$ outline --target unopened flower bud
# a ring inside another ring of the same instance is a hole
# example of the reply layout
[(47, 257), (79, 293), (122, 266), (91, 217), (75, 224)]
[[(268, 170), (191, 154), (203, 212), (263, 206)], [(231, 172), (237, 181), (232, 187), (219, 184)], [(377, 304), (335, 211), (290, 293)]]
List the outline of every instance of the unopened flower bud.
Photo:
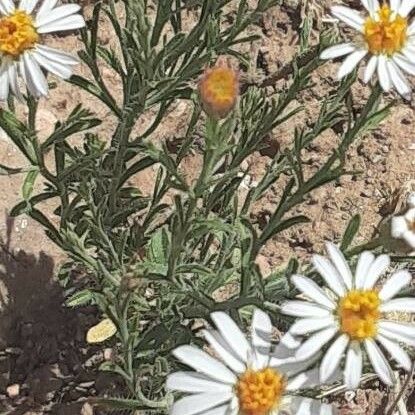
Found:
[(221, 119), (226, 117), (235, 106), (237, 101), (239, 90), (239, 79), (238, 74), (224, 59), (219, 59), (214, 67), (206, 69), (199, 83), (199, 92), (202, 104), (204, 109), (208, 115), (216, 119)]

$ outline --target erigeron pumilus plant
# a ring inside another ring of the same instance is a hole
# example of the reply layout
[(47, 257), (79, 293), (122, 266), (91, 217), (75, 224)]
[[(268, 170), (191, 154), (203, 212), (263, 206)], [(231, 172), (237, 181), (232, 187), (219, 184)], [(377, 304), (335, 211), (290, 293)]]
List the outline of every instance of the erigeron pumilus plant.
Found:
[[(270, 98), (261, 87), (250, 85), (238, 90), (249, 58), (238, 46), (256, 39), (258, 21), (277, 0), (259, 0), (254, 7), (244, 0), (238, 2), (207, 0), (199, 4), (169, 0), (152, 3), (142, 0), (96, 2), (85, 27), (77, 5), (58, 5), (57, 0), (23, 0), (19, 3), (0, 0), (0, 9), (1, 93), (4, 103), (0, 116), (0, 125), (23, 154), (29, 166), (1, 166), (8, 174), (23, 174), (22, 201), (11, 210), (12, 215), (26, 214), (41, 224), (51, 239), (68, 254), (68, 260), (59, 275), (71, 307), (91, 303), (98, 307), (104, 319), (87, 334), (90, 342), (112, 341), (117, 354), (114, 361), (103, 364), (103, 369), (114, 371), (124, 379), (125, 387), (117, 397), (96, 399), (94, 403), (115, 408), (162, 413), (268, 415), (290, 410), (299, 415), (329, 414), (335, 409), (312, 398), (341, 374), (335, 364), (310, 351), (310, 342), (300, 320), (290, 328), (292, 307), (280, 305), (298, 294), (287, 278), (300, 267), (293, 258), (285, 270), (276, 271), (265, 279), (255, 261), (265, 244), (280, 233), (310, 220), (293, 212), (309, 193), (348, 173), (344, 165), (347, 152), (358, 137), (376, 127), (389, 110), (379, 106), (386, 79), (375, 85), (362, 108), (350, 109), (349, 90), (357, 75), (353, 71), (325, 97), (315, 120), (295, 130), (291, 145), (271, 158), (265, 172), (242, 198), (241, 186), (246, 186), (244, 161), (263, 148), (265, 139), (302, 110), (297, 101), (309, 86), (312, 73), (325, 62), (319, 58), (335, 41), (322, 32), (319, 45), (309, 49), (306, 32), (301, 35), (301, 54), (294, 55), (288, 81)], [(362, 254), (372, 265), (361, 264), (354, 280), (337, 250), (335, 264), (317, 266), (332, 292), (307, 279), (314, 272), (308, 269), (305, 277), (293, 277), (294, 285), (320, 304), (301, 304), (296, 315), (307, 309), (321, 313), (313, 317), (313, 327), (324, 330), (327, 342), (339, 332), (341, 338), (330, 346), (328, 355), (347, 349), (346, 368), (354, 362), (359, 370), (346, 371), (346, 385), (356, 387), (364, 370), (360, 347), (363, 341), (376, 372), (389, 384), (389, 369), (374, 343), (375, 337), (406, 370), (410, 357), (380, 331), (390, 330), (379, 317), (393, 301), (388, 281), (379, 293), (374, 283), (380, 272), (369, 253)], [(115, 119), (114, 131), (90, 130), (102, 123), (91, 110), (78, 105), (42, 143), (35, 128), (38, 98), (47, 95), (50, 74), (64, 78), (104, 104)], [(377, 10), (377, 2), (363, 2), (369, 13), (366, 36), (381, 76), (384, 72), (384, 50), (389, 33), (407, 29), (401, 48), (411, 40), (407, 6), (396, 2)], [(83, 45), (78, 58), (90, 71), (90, 78), (70, 74), (76, 58), (45, 46), (42, 34), (78, 28)], [(190, 112), (186, 131), (171, 134), (171, 143), (158, 143), (153, 138), (171, 107), (185, 99)], [(305, 174), (303, 156), (315, 139), (328, 130), (339, 131), (339, 147), (322, 155), (318, 170)], [(270, 216), (260, 227), (252, 218), (255, 204), (271, 192), (278, 193)], [(151, 195), (146, 196), (130, 183), (147, 168), (157, 171)], [(190, 184), (183, 172), (184, 158), (199, 151), (203, 164)], [(200, 330), (214, 324), (219, 331), (204, 332), (206, 340), (227, 366), (189, 344), (201, 345)], [(280, 340), (288, 352), (281, 356), (270, 344), (271, 315), (277, 330), (289, 332)], [(115, 96), (102, 75), (103, 67), (111, 67), (121, 85), (122, 97)], [(347, 228), (340, 246), (346, 253), (357, 231), (359, 219), (354, 217)], [(98, 41), (102, 22), (109, 24), (117, 46), (104, 46)], [(16, 116), (14, 96), (27, 105), (27, 121)], [(58, 204), (53, 222), (41, 203), (51, 198)], [(183, 22), (190, 6), (199, 18), (186, 30)], [(136, 128), (151, 111), (155, 115), (150, 125), (138, 134)], [(405, 272), (391, 277), (400, 289), (409, 282)], [(253, 332), (247, 341), (242, 332), (253, 315)], [(181, 363), (191, 366), (196, 372), (180, 374)], [(314, 384), (313, 396), (304, 397), (303, 388)], [(54, 168), (44, 161), (47, 153), (54, 154)], [(79, 147), (70, 138), (76, 134), (85, 138)], [(84, 276), (75, 283), (71, 272), (75, 269)], [(42, 181), (44, 187), (36, 194), (34, 183)], [(195, 395), (180, 400), (178, 391)], [(224, 298), (217, 298), (220, 290), (232, 292)], [(396, 88), (396, 76), (387, 71)], [(400, 301), (412, 307), (413, 299)], [(342, 10), (348, 23), (351, 14)], [(351, 45), (341, 47), (353, 53)], [(310, 356), (301, 360), (303, 350)]]

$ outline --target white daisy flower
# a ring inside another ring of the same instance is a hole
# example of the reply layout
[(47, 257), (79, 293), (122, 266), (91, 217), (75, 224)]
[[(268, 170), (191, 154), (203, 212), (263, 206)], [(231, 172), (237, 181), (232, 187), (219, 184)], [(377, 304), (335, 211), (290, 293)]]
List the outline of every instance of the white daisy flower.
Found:
[(398, 239), (402, 239), (406, 242), (408, 246), (415, 249), (415, 192), (409, 195), (407, 202), (409, 209), (404, 215), (394, 216), (391, 221), (391, 233), (392, 237)]
[(388, 5), (385, 1), (381, 6), (378, 0), (361, 0), (367, 12), (366, 17), (355, 10), (345, 6), (336, 5), (331, 8), (332, 15), (357, 31), (359, 35), (356, 40), (331, 47), (322, 52), (321, 59), (332, 59), (345, 56), (346, 57), (338, 72), (339, 79), (351, 73), (363, 58), (369, 57), (364, 76), (364, 82), (368, 83), (376, 71), (380, 83), (384, 91), (388, 91), (394, 87), (404, 98), (409, 99), (411, 94), (411, 88), (402, 71), (415, 75), (415, 22), (409, 22), (408, 15), (415, 6), (415, 2), (411, 0), (390, 0)]
[(311, 301), (290, 301), (282, 305), (282, 313), (300, 318), (289, 330), (294, 335), (310, 335), (296, 351), (296, 357), (303, 359), (310, 359), (328, 345), (320, 366), (320, 381), (324, 383), (341, 364), (344, 356), (344, 382), (351, 389), (357, 388), (362, 374), (363, 356), (366, 353), (373, 368), (383, 382), (389, 385), (393, 383), (393, 374), (387, 359), (379, 345), (404, 369), (408, 371), (411, 367), (411, 360), (408, 354), (398, 343), (403, 343), (410, 347), (415, 347), (415, 324), (407, 324), (390, 320), (390, 313), (395, 312), (415, 313), (415, 298), (394, 298), (402, 289), (411, 283), (411, 275), (406, 270), (400, 270), (392, 274), (380, 288), (376, 286), (379, 279), (389, 266), (390, 260), (387, 255), (381, 255), (376, 258), (369, 252), (363, 252), (358, 259), (355, 275), (353, 275), (342, 253), (333, 243), (327, 243), (327, 249), (330, 259), (317, 255), (313, 257), (313, 265), (321, 275), (327, 287), (322, 288), (309, 278), (299, 275), (292, 276), (292, 283)]
[(236, 324), (225, 312), (214, 312), (211, 317), (217, 327), (217, 331), (204, 331), (204, 337), (223, 363), (195, 346), (187, 345), (178, 347), (173, 353), (178, 360), (195, 370), (172, 373), (167, 380), (167, 388), (187, 394), (172, 405), (170, 415), (251, 415), (329, 415), (335, 413), (331, 406), (309, 398), (298, 396), (298, 389), (312, 387), (318, 384), (317, 370), (303, 371), (305, 364), (294, 361), (292, 348), (299, 345), (290, 334), (285, 336), (272, 354), (270, 340), (272, 328), (271, 322), (266, 313), (255, 309), (251, 331), (251, 341), (248, 341)]
[(58, 31), (63, 31), (77, 29), (86, 25), (82, 16), (78, 12), (81, 6), (74, 4), (68, 4), (55, 7), (58, 0), (44, 0), (34, 13), (39, 0), (21, 0), (17, 8), (12, 0), (0, 0), (0, 56), (1, 60), (0, 73), (0, 101), (7, 100), (10, 88), (17, 97), (22, 98), (19, 85), (19, 78), (23, 80), (31, 94), (36, 97), (48, 95), (48, 84), (42, 68), (62, 78), (67, 79), (72, 75), (72, 66), (78, 63), (77, 59), (71, 55), (59, 50), (41, 44), (42, 35)]

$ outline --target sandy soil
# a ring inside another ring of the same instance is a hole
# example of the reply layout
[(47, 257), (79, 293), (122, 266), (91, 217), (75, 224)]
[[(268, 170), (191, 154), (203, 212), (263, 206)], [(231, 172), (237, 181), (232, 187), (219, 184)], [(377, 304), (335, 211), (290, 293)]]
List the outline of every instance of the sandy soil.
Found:
[[(98, 320), (95, 311), (90, 309), (68, 310), (62, 308), (62, 290), (53, 278), (54, 273), (65, 257), (47, 238), (38, 224), (24, 216), (12, 220), (7, 213), (21, 198), (22, 175), (1, 176), (0, 217), (0, 348), (0, 387), (0, 413), (2, 405), (13, 414), (91, 414), (91, 408), (84, 404), (85, 397), (99, 393), (109, 387), (108, 379), (94, 372), (99, 363), (110, 357), (111, 350), (87, 347), (84, 340), (86, 330)], [(363, 172), (342, 178), (339, 182), (315, 191), (298, 210), (311, 218), (311, 222), (270, 241), (261, 254), (259, 261), (265, 274), (287, 262), (291, 256), (307, 259), (312, 252), (321, 250), (324, 240), (337, 240), (351, 216), (358, 213), (362, 216), (362, 227), (358, 239), (362, 241), (370, 238), (381, 219), (392, 211), (388, 207), (395, 195), (405, 193), (415, 180), (415, 139), (413, 135), (414, 116), (413, 105), (399, 100), (389, 117), (376, 132), (361, 138), (350, 151), (347, 162), (350, 170)], [(291, 7), (276, 7), (264, 16), (260, 33), (263, 37), (254, 47), (262, 59), (257, 60), (257, 74), (266, 77), (291, 60), (295, 50), (301, 9), (296, 1), (290, 1)], [(37, 127), (44, 137), (58, 119), (63, 119), (78, 102), (91, 109), (105, 122), (96, 130), (104, 139), (113, 128), (114, 121), (107, 109), (86, 94), (60, 81), (57, 88), (51, 91), (49, 100), (41, 100)], [(291, 139), (294, 127), (316, 116), (316, 103), (335, 87), (336, 64), (329, 63), (320, 69), (314, 78), (315, 86), (300, 97), (306, 108), (305, 112), (280, 128), (270, 138), (270, 147), (283, 147)], [(393, 399), (393, 395), (379, 390), (376, 383), (371, 383), (369, 389), (358, 391), (354, 394), (339, 394), (338, 399), (342, 402), (344, 414), (383, 414), (385, 405)], [(179, 102), (155, 134), (155, 139), (162, 140), (179, 133), (186, 125), (187, 103)], [(335, 134), (328, 132), (318, 139), (306, 156), (310, 171), (320, 164), (328, 150), (336, 146)], [(26, 166), (24, 161), (6, 136), (0, 136), (0, 164), (16, 167)], [(48, 39), (48, 43), (74, 52), (82, 46), (79, 39), (73, 35)], [(257, 154), (249, 161), (252, 180), (258, 179), (270, 161), (269, 157)], [(257, 208), (257, 217), (268, 215), (281, 189), (275, 186)], [(133, 180), (144, 193), (151, 191), (149, 184), (155, 173), (150, 169)], [(119, 88), (118, 80), (110, 70), (103, 67), (104, 78), (110, 89), (116, 93)], [(184, 170), (193, 173), (198, 170), (200, 157), (196, 154), (186, 159)], [(354, 90), (355, 104), (361, 103), (367, 95), (367, 89), (357, 84)], [(98, 40), (104, 45), (112, 42), (104, 21)], [(320, 17), (324, 12), (320, 3), (315, 1), (309, 11)], [(408, 410), (414, 410), (415, 398), (414, 393), (407, 402)], [(88, 69), (79, 65), (77, 72), (88, 77)], [(42, 183), (39, 179), (35, 189), (42, 190)], [(283, 87), (283, 82), (276, 85), (276, 89)], [(53, 206), (46, 206), (47, 211), (51, 212)], [(385, 100), (395, 98), (391, 93)]]

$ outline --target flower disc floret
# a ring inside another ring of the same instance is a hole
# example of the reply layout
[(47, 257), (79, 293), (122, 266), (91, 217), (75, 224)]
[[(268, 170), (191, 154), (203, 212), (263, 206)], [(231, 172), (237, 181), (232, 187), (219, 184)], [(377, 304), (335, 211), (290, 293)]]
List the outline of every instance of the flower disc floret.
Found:
[(392, 55), (395, 53), (400, 52), (405, 45), (407, 38), (408, 20), (405, 18), (392, 12), (389, 6), (385, 4), (379, 9), (377, 19), (370, 17), (366, 19), (364, 27), (364, 36), (370, 52), (375, 55), (382, 54)]
[(404, 73), (415, 75), (415, 62), (414, 58), (415, 46), (415, 23), (411, 17), (411, 13), (415, 6), (415, 1), (409, 0), (382, 1), (378, 0), (360, 0), (366, 13), (341, 5), (332, 5), (331, 10), (333, 17), (341, 21), (358, 33), (348, 41), (329, 47), (320, 54), (322, 59), (335, 59), (343, 57), (344, 59), (338, 70), (338, 78), (341, 79), (353, 72), (362, 60), (367, 62), (363, 75), (363, 82), (367, 84), (376, 75), (383, 90), (387, 92), (394, 88), (404, 99), (411, 100), (412, 88)]
[(21, 55), (25, 51), (33, 48), (40, 38), (35, 28), (33, 18), (23, 10), (17, 10), (13, 14), (0, 18), (0, 52), (15, 58)]
[(379, 307), (381, 303), (377, 292), (373, 290), (363, 291), (365, 290), (353, 290), (340, 300), (338, 311), (340, 321), (341, 331), (349, 336), (353, 340), (362, 341), (366, 339), (375, 337), (377, 333), (377, 325), (380, 315)]
[(238, 74), (233, 68), (223, 62), (219, 62), (215, 67), (206, 70), (199, 84), (199, 92), (202, 104), (206, 112), (211, 116), (218, 119), (225, 118), (234, 107), (238, 98), (239, 86)]
[(237, 385), (237, 393), (242, 414), (247, 415), (265, 415), (278, 406), (285, 391), (286, 383), (284, 376), (275, 370), (269, 367), (259, 371), (249, 369), (241, 376)]

